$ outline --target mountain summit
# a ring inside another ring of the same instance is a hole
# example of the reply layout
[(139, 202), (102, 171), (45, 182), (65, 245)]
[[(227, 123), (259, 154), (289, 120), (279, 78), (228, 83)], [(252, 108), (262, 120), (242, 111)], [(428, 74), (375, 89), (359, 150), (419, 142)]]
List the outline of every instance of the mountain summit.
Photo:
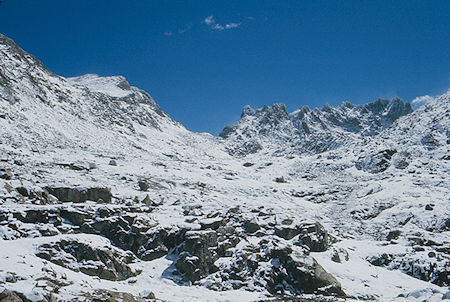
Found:
[[(51, 144), (52, 146), (103, 145), (129, 138), (120, 134), (134, 135), (138, 132), (137, 128), (144, 127), (161, 131), (171, 129), (185, 129), (182, 125), (176, 122), (163, 112), (148, 93), (135, 87), (131, 87), (124, 77), (119, 76), (111, 77), (100, 77), (96, 75), (88, 75), (67, 79), (56, 75), (43, 66), (39, 60), (25, 52), (10, 39), (0, 34), (0, 111), (5, 116), (0, 122), (3, 130), (0, 135), (8, 135), (7, 139), (13, 141), (18, 145), (31, 144), (37, 147)], [(15, 129), (14, 133), (5, 133), (5, 129)], [(105, 137), (104, 142), (100, 143), (98, 136)]]

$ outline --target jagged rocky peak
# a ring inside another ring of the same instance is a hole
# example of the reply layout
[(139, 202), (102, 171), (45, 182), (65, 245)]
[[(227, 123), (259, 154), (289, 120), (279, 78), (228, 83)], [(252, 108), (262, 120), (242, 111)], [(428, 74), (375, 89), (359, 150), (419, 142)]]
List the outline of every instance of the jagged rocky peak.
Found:
[(287, 117), (288, 113), (285, 104), (281, 103), (276, 103), (271, 106), (266, 105), (262, 108), (254, 109), (248, 105), (245, 106), (241, 116), (241, 118), (247, 116), (266, 116), (283, 117)]
[(411, 106), (397, 97), (391, 100), (382, 99), (363, 105), (355, 105), (348, 102), (344, 102), (336, 108), (327, 104), (320, 108), (311, 109), (305, 106), (288, 114), (285, 104), (276, 104), (257, 109), (246, 106), (238, 123), (225, 127), (220, 136), (228, 140), (227, 144), (230, 153), (244, 155), (248, 148), (242, 148), (242, 144), (257, 140), (261, 148), (252, 148), (256, 152), (270, 146), (285, 149), (294, 147), (296, 153), (311, 152), (315, 153), (325, 151), (339, 146), (352, 138), (346, 134), (361, 136), (374, 136), (390, 126), (398, 118), (412, 112)]
[(404, 115), (408, 114), (412, 112), (412, 108), (410, 103), (404, 101), (397, 97), (391, 100), (385, 99), (379, 99), (374, 102), (366, 104), (362, 106), (363, 110), (366, 110), (391, 122), (391, 123), (400, 117)]
[(241, 119), (256, 119), (260, 120), (262, 124), (269, 124), (276, 125), (284, 120), (289, 119), (289, 115), (286, 108), (285, 104), (281, 103), (276, 103), (271, 106), (266, 105), (262, 108), (254, 109), (249, 106), (245, 106), (243, 111), (241, 115)]
[(251, 116), (256, 118), (260, 120), (260, 124), (265, 125), (271, 125), (275, 127), (284, 121), (289, 119), (289, 115), (286, 108), (285, 104), (280, 103), (276, 103), (271, 106), (266, 105), (262, 108), (254, 110)]
[(241, 115), (241, 118), (244, 118), (246, 116), (252, 116), (256, 114), (255, 108), (254, 110), (251, 106), (247, 105), (245, 105), (243, 111)]

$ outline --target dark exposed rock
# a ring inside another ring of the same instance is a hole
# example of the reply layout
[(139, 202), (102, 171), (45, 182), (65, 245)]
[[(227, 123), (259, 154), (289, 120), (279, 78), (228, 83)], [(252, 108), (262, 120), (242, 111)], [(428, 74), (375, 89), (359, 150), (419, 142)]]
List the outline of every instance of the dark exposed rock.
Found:
[(84, 202), (88, 200), (99, 202), (111, 203), (112, 199), (112, 194), (110, 188), (84, 188), (76, 187), (72, 188), (66, 187), (47, 187), (46, 189), (50, 194), (54, 196), (59, 200), (63, 202), (72, 202), (77, 203)]
[(439, 147), (439, 141), (434, 137), (432, 133), (428, 133), (421, 138), (421, 144), (428, 150), (433, 150)]
[[(309, 293), (344, 296), (345, 295), (336, 279), (325, 271), (312, 257), (308, 255), (308, 250), (294, 252), (292, 246), (280, 247), (280, 243), (276, 240), (270, 239), (262, 239), (258, 245), (249, 245), (242, 249), (232, 249), (244, 236), (228, 226), (221, 226), (215, 231), (190, 231), (186, 233), (185, 241), (182, 245), (180, 256), (176, 264), (177, 269), (181, 272), (184, 281), (195, 282), (209, 275), (214, 274), (214, 280), (221, 278), (236, 289), (252, 284), (265, 284), (264, 286), (269, 292), (274, 293), (284, 292), (294, 294)], [(286, 238), (292, 238), (303, 232), (303, 237), (311, 239), (307, 243), (315, 250), (324, 250), (328, 245), (327, 234), (320, 224), (312, 223), (294, 227), (278, 228), (278, 233)], [(221, 257), (228, 257), (227, 263), (232, 263), (225, 269), (216, 267), (216, 261)], [(210, 286), (215, 289), (222, 289), (221, 285), (213, 282)], [(301, 244), (306, 246), (306, 242)], [(260, 262), (265, 264), (260, 266)]]
[(142, 203), (148, 206), (153, 206), (153, 207), (161, 205), (161, 203), (158, 203), (153, 200), (153, 198), (152, 200), (148, 194), (147, 194), (145, 198), (141, 201)]
[(287, 219), (283, 219), (281, 222), (282, 225), (291, 225), (293, 222), (293, 220), (289, 218), (285, 218)]
[(145, 252), (144, 253), (140, 255), (140, 259), (144, 260), (145, 261), (149, 261), (160, 258), (168, 254), (168, 250), (169, 251), (167, 247), (161, 243), (159, 243), (156, 247), (151, 249), (145, 250)]
[(140, 190), (143, 191), (149, 191), (147, 190), (151, 187), (150, 186), (148, 182), (144, 180), (140, 180), (139, 182), (138, 180), (138, 185)]
[(279, 289), (279, 285), (284, 283), (288, 284), (299, 293), (320, 293), (330, 295), (332, 294), (340, 296), (345, 296), (340, 284), (333, 276), (325, 271), (312, 257), (294, 253), (289, 249), (286, 248), (282, 249), (273, 249), (270, 257), (279, 259), (281, 266), (273, 268), (273, 276), (271, 281), (268, 286), (270, 291), (275, 292)]
[(318, 252), (327, 251), (329, 244), (329, 238), (328, 233), (320, 223), (316, 222), (317, 223), (305, 223), (301, 225), (284, 225), (275, 227), (275, 234), (283, 239), (290, 240), (299, 235), (299, 239), (295, 244), (299, 246), (303, 246), (307, 247), (310, 251), (314, 252)]
[(25, 300), (23, 300), (15, 293), (5, 289), (4, 291), (0, 293), (0, 302), (22, 302)]
[(210, 230), (190, 231), (186, 232), (182, 242), (176, 249), (180, 252), (179, 257), (176, 263), (176, 267), (182, 275), (184, 281), (194, 282), (218, 270), (214, 263), (219, 257), (224, 257), (229, 249), (236, 246), (239, 241), (241, 240), (235, 228), (231, 226), (221, 226), (216, 230)]
[[(104, 206), (93, 210), (88, 207), (59, 207), (57, 212), (52, 212), (47, 209), (41, 209), (17, 216), (24, 221), (50, 223), (58, 217), (79, 227), (72, 229), (78, 232), (98, 234), (110, 239), (112, 244), (122, 249), (130, 251), (139, 258), (146, 261), (162, 257), (171, 252), (179, 255), (175, 265), (183, 281), (196, 282), (216, 273), (230, 281), (234, 288), (245, 286), (248, 278), (260, 278), (257, 271), (261, 268), (259, 262), (276, 263), (280, 257), (281, 267), (274, 266), (270, 275), (264, 277), (268, 284), (266, 288), (271, 292), (278, 292), (281, 285), (282, 291), (297, 293), (312, 291), (318, 293), (322, 290), (314, 287), (326, 281), (317, 281), (315, 265), (310, 259), (306, 268), (300, 258), (309, 256), (297, 253), (295, 257), (290, 256), (293, 251), (289, 248), (283, 252), (275, 252), (280, 248), (267, 247), (239, 250), (233, 249), (245, 236), (240, 228), (235, 228), (230, 224), (244, 225), (239, 215), (231, 211), (226, 218), (221, 213), (211, 213), (205, 221), (204, 225), (207, 230), (191, 231), (184, 229), (163, 229), (138, 222), (135, 215), (125, 213), (130, 211), (127, 207), (110, 209)], [(107, 279), (122, 279), (134, 274), (122, 266), (128, 263), (127, 254), (115, 254), (115, 248), (98, 249), (85, 243), (74, 242), (70, 240), (60, 240), (62, 241), (42, 246), (38, 249), (39, 256), (57, 264), (92, 275), (97, 275)], [(215, 263), (220, 257), (237, 257), (230, 273), (219, 271)], [(306, 233), (320, 233), (320, 227), (311, 224), (295, 226)], [(294, 278), (303, 278), (307, 287), (292, 283)], [(83, 265), (92, 258), (96, 259), (97, 266), (92, 267)], [(76, 266), (71, 259), (77, 259)], [(332, 291), (338, 291), (331, 285)], [(320, 268), (316, 271), (321, 274)]]
[[(133, 213), (134, 209), (130, 207), (124, 207), (119, 210), (115, 210), (102, 207), (94, 211), (84, 208), (61, 207), (52, 209), (44, 208), (29, 209), (23, 212), (13, 212), (13, 218), (25, 223), (42, 224), (58, 228), (63, 233), (69, 232), (96, 234), (101, 235), (111, 240), (114, 245), (123, 249), (131, 251), (138, 257), (144, 260), (151, 260), (166, 255), (170, 249), (174, 247), (182, 241), (183, 231), (174, 230), (170, 231), (159, 229), (149, 232), (149, 229), (153, 226), (144, 221), (137, 221), (133, 215), (127, 215), (123, 212)], [(43, 227), (40, 231), (43, 236), (56, 235), (54, 228)], [(0, 221), (8, 221), (7, 214), (0, 211)], [(69, 223), (77, 227), (68, 228), (66, 224)], [(15, 227), (12, 221), (8, 226)], [(24, 232), (23, 236), (28, 235)]]
[(14, 164), (20, 166), (24, 166), (25, 164), (22, 160), (16, 159), (15, 161), (14, 159)]
[(284, 226), (280, 226), (275, 228), (275, 234), (280, 237), (287, 240), (290, 240), (296, 236), (301, 233), (301, 229), (296, 227)]
[(71, 170), (78, 171), (89, 170), (89, 167), (84, 166), (84, 165), (72, 163), (59, 163), (56, 165), (67, 168)]
[(336, 251), (335, 251), (332, 256), (331, 260), (334, 262), (339, 263), (341, 263), (341, 260), (338, 252)]
[[(429, 252), (428, 254), (433, 256), (428, 259), (424, 259), (409, 257), (412, 255), (400, 254), (388, 254), (384, 253), (380, 255), (367, 258), (367, 259), (372, 265), (385, 267), (391, 270), (400, 270), (409, 275), (421, 280), (427, 281), (440, 286), (449, 286), (448, 277), (448, 262), (439, 259), (440, 258), (436, 252)], [(438, 259), (435, 259), (436, 255)]]
[(301, 226), (301, 233), (299, 237), (299, 240), (298, 244), (308, 247), (311, 252), (322, 252), (327, 250), (329, 245), (329, 238), (328, 233), (320, 223), (316, 222), (311, 224), (305, 224)]
[(374, 154), (359, 158), (355, 165), (357, 169), (372, 173), (379, 173), (384, 171), (388, 169), (391, 164), (391, 159), (394, 154), (398, 151), (387, 149)]
[(411, 154), (405, 151), (403, 151), (394, 155), (392, 159), (395, 168), (400, 169), (406, 169), (409, 165), (412, 159), (411, 156)]
[(56, 199), (51, 196), (50, 195), (46, 189), (36, 190), (37, 189), (32, 189), (25, 187), (21, 186), (19, 187), (14, 188), (16, 189), (9, 188), (8, 192), (9, 191), (13, 191), (14, 190), (20, 194), (22, 196), (29, 199), (30, 200), (35, 204), (51, 204), (55, 203)]
[(385, 253), (378, 257), (376, 256), (366, 259), (373, 265), (378, 266), (384, 266), (389, 265), (392, 261), (392, 255), (389, 255)]
[(92, 302), (142, 302), (149, 301), (145, 299), (156, 299), (154, 293), (150, 292), (150, 294), (145, 298), (138, 297), (126, 292), (120, 292), (108, 290), (101, 290), (97, 290), (91, 293), (86, 293), (82, 294), (83, 298), (82, 302), (83, 301)]
[[(233, 288), (240, 288), (247, 285), (264, 284), (264, 288), (272, 294), (288, 294), (292, 295), (311, 294), (317, 294), (345, 296), (338, 281), (328, 273), (310, 256), (298, 250), (294, 251), (291, 247), (282, 245), (280, 246), (278, 242), (270, 239), (263, 239), (256, 245), (248, 246), (244, 249), (235, 251), (226, 262), (233, 264), (223, 271), (219, 271), (213, 275), (216, 280), (219, 275), (224, 280), (228, 280), (233, 284)], [(213, 288), (221, 289), (220, 285), (216, 283)]]
[(5, 281), (11, 283), (16, 283), (18, 279), (16, 274), (13, 272), (8, 272), (8, 273), (5, 278)]
[(137, 275), (139, 275), (127, 265), (135, 258), (130, 254), (126, 254), (115, 249), (104, 247), (95, 247), (84, 243), (71, 240), (64, 240), (48, 244), (44, 244), (39, 247), (36, 254), (39, 257), (75, 271), (80, 271), (88, 275), (97, 276), (102, 279), (111, 280), (124, 280)]
[(180, 255), (176, 263), (178, 270), (183, 273), (183, 280), (193, 282), (215, 271), (214, 262), (217, 258), (217, 255), (211, 247), (217, 247), (218, 244), (217, 239), (217, 232), (210, 230), (208, 231), (190, 231), (186, 233), (184, 244), (184, 250)]
[(283, 176), (279, 177), (277, 177), (275, 178), (275, 182), (280, 183), (287, 183), (287, 182)]
[(78, 210), (68, 208), (70, 209), (62, 209), (60, 213), (62, 218), (66, 219), (76, 226), (80, 226), (87, 220), (89, 216), (88, 213)]
[(201, 229), (203, 230), (210, 229), (215, 230), (226, 223), (224, 219), (219, 217), (215, 217), (217, 218), (211, 218), (205, 219), (200, 221)]
[(58, 209), (30, 209), (23, 212), (18, 212), (13, 214), (13, 217), (24, 223), (43, 223), (48, 224), (50, 223), (58, 225), (62, 222), (61, 221), (60, 214)]
[(400, 236), (401, 232), (400, 230), (392, 230), (394, 231), (390, 231), (387, 236), (386, 240), (391, 241), (389, 240), (394, 240), (398, 238)]
[(150, 261), (164, 256), (168, 254), (170, 248), (174, 247), (176, 244), (175, 234), (171, 233), (164, 229), (160, 229), (148, 235), (144, 244), (137, 249), (136, 254), (139, 258), (146, 261)]
[(0, 177), (1, 179), (10, 180), (13, 176), (13, 174), (10, 169), (6, 169), (2, 168), (0, 170)]
[(28, 197), (29, 196), (29, 192), (27, 188), (23, 187), (17, 187), (16, 190), (18, 193), (25, 197)]
[(86, 232), (90, 232), (98, 234), (110, 239), (113, 244), (119, 248), (133, 252), (138, 258), (147, 261), (153, 260), (167, 255), (170, 249), (181, 243), (184, 236), (185, 230), (174, 229), (169, 231), (165, 229), (156, 228), (152, 231), (150, 225), (144, 225), (140, 222), (136, 222), (134, 217), (122, 216), (114, 216), (104, 220), (100, 220), (84, 223), (87, 229)]
[(260, 227), (258, 223), (254, 220), (246, 220), (243, 225), (244, 229), (249, 233), (254, 233), (260, 229)]

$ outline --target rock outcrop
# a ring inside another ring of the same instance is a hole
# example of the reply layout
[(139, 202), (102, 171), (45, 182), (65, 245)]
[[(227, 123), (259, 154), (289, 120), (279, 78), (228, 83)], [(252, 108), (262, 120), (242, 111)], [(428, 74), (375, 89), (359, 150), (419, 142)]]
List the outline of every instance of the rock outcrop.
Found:
[(77, 187), (73, 188), (63, 187), (46, 187), (46, 190), (52, 195), (56, 197), (59, 201), (66, 202), (70, 202), (79, 203), (84, 202), (88, 200), (102, 203), (111, 203), (112, 197), (111, 188), (81, 188)]
[(56, 242), (44, 244), (38, 247), (36, 254), (39, 257), (77, 272), (80, 271), (85, 274), (92, 276), (97, 276), (102, 279), (117, 281), (124, 280), (136, 276), (140, 273), (134, 271), (127, 265), (134, 260), (133, 254), (129, 253), (128, 254), (122, 253), (118, 250), (111, 247), (100, 247), (73, 240), (66, 240), (64, 239)]

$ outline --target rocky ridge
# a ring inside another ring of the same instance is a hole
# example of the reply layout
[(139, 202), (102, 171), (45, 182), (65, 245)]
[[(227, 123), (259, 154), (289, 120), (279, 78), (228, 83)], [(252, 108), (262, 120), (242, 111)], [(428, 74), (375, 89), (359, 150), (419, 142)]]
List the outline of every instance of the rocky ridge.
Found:
[[(358, 139), (375, 136), (392, 125), (398, 118), (412, 112), (410, 104), (396, 98), (391, 100), (379, 99), (374, 102), (362, 105), (354, 105), (348, 102), (344, 102), (336, 108), (326, 105), (322, 108), (315, 108), (311, 110), (307, 105), (289, 114), (284, 104), (276, 104), (257, 109), (246, 106), (238, 123), (225, 127), (219, 135), (226, 139), (227, 148), (232, 155), (245, 155), (264, 151), (274, 155), (296, 154), (309, 153), (315, 154), (338, 148), (346, 144), (353, 144)], [(275, 147), (283, 145), (283, 150)]]

